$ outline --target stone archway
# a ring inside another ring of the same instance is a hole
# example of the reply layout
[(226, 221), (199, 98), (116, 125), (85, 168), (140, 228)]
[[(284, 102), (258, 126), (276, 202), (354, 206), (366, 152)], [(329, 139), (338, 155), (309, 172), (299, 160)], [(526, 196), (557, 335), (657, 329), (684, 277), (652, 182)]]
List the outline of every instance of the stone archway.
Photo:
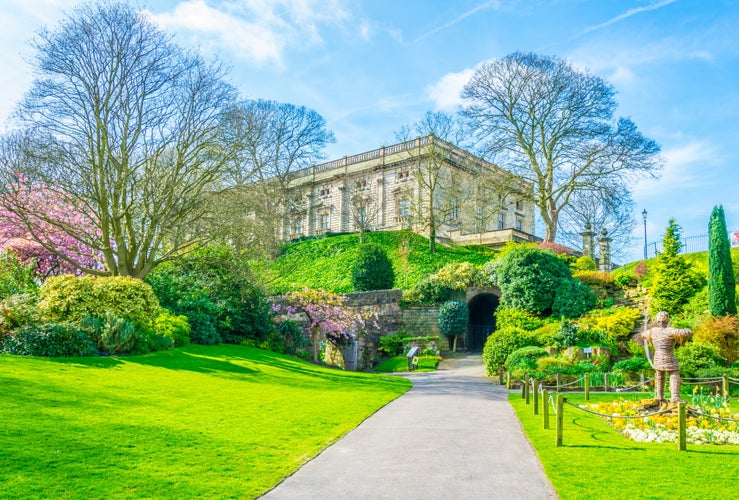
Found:
[(492, 291), (478, 291), (472, 293), (468, 293), (468, 299), (467, 303), (470, 311), (470, 316), (467, 333), (466, 344), (467, 350), (473, 352), (481, 352), (487, 338), (496, 328), (495, 318), (494, 313), (499, 304), (499, 298), (500, 292)]

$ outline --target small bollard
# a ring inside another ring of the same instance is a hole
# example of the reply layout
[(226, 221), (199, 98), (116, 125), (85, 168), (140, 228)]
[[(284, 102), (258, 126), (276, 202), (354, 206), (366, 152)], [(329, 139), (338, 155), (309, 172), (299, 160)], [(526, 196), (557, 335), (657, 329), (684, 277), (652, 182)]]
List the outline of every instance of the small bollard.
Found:
[(727, 398), (729, 397), (729, 384), (728, 375), (724, 374), (722, 378), (722, 392), (724, 397)]
[(686, 402), (678, 402), (678, 447), (680, 451), (686, 451)]
[(642, 391), (646, 389), (645, 385), (645, 378), (644, 373), (640, 373), (640, 387)]
[(584, 377), (584, 388), (585, 400), (589, 402), (590, 388), (590, 383), (589, 374), (585, 372)]
[(556, 405), (556, 428), (555, 447), (561, 447), (563, 440), (563, 418), (564, 398), (562, 394), (557, 394)]
[(542, 395), (543, 413), (543, 429), (550, 429), (549, 418), (549, 393), (548, 389), (543, 389)]
[(604, 392), (609, 392), (609, 375), (608, 373), (604, 373)]
[(509, 372), (507, 372), (506, 377), (506, 386), (509, 391), (512, 387), (511, 378), (511, 373)]
[(527, 372), (524, 376), (524, 383), (523, 381), (524, 389), (524, 397), (526, 405), (530, 404), (530, 394), (529, 385), (530, 377), (528, 373)]
[(538, 415), (539, 403), (539, 382), (537, 379), (533, 379), (532, 383), (533, 385), (533, 415)]
[(556, 373), (556, 392), (558, 393), (560, 392), (561, 378), (560, 373)]

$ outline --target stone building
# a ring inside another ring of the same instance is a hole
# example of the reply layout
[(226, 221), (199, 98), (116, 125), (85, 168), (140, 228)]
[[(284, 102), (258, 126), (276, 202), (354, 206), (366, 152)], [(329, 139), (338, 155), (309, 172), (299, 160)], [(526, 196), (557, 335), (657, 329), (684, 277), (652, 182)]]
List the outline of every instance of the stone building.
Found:
[(534, 236), (535, 207), (529, 195), (533, 187), (521, 179), (433, 135), (412, 140), (313, 166), (296, 172), (290, 183), (290, 215), (283, 221), (282, 236), (284, 240), (333, 233), (410, 229), (427, 236), (435, 232), (437, 240), (463, 244), (502, 245), (509, 241), (541, 241)]

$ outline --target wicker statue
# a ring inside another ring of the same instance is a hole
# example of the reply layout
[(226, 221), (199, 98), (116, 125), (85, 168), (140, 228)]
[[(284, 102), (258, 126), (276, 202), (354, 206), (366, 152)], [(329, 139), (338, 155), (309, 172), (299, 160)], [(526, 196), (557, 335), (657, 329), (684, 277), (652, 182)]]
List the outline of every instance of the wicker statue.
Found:
[(671, 402), (676, 403), (680, 401), (680, 389), (681, 383), (678, 363), (673, 351), (676, 343), (681, 344), (692, 336), (691, 329), (679, 329), (668, 327), (669, 315), (666, 311), (660, 311), (656, 316), (654, 321), (656, 325), (643, 333), (643, 338), (654, 347), (654, 358), (656, 399), (662, 402), (664, 398), (665, 373), (669, 373), (670, 383)]

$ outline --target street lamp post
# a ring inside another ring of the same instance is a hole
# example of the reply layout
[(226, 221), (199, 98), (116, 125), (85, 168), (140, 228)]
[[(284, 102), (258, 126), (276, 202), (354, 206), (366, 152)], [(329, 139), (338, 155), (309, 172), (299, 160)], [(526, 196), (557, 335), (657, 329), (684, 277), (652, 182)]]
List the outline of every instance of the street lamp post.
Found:
[(645, 208), (642, 212), (643, 223), (644, 231), (644, 260), (647, 260), (648, 256), (647, 255), (647, 229), (646, 225), (647, 217), (647, 212)]

